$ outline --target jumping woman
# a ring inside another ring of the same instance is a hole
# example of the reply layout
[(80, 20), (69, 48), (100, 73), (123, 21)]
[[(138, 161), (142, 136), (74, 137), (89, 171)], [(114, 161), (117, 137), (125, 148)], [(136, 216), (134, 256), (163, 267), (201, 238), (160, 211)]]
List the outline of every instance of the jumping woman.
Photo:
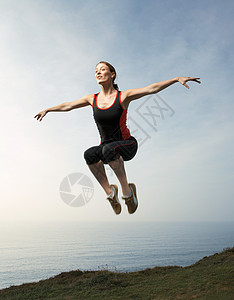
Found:
[(136, 154), (138, 146), (137, 140), (131, 135), (129, 130), (126, 125), (127, 114), (127, 110), (131, 101), (144, 97), (144, 96), (157, 93), (175, 83), (178, 82), (188, 88), (190, 87), (186, 84), (189, 81), (194, 81), (200, 83), (199, 78), (183, 77), (178, 77), (168, 80), (152, 84), (148, 86), (136, 89), (131, 89), (123, 91), (119, 91), (118, 85), (115, 83), (116, 71), (114, 67), (108, 62), (102, 61), (96, 65), (95, 75), (97, 82), (101, 87), (101, 91), (96, 94), (90, 94), (72, 102), (65, 102), (57, 106), (43, 110), (34, 117), (41, 121), (48, 112), (57, 111), (67, 111), (91, 105), (93, 109), (93, 114), (101, 139), (100, 145), (91, 147), (84, 152), (84, 158), (89, 168), (104, 190), (113, 209), (116, 214), (120, 214), (121, 210), (121, 205), (118, 196), (118, 187), (114, 184), (110, 184), (106, 175), (104, 164), (108, 164), (114, 171), (120, 183), (122, 190), (122, 199), (124, 200), (130, 214), (134, 213), (138, 206), (136, 187), (134, 183), (128, 183), (124, 165), (124, 161), (130, 161)]

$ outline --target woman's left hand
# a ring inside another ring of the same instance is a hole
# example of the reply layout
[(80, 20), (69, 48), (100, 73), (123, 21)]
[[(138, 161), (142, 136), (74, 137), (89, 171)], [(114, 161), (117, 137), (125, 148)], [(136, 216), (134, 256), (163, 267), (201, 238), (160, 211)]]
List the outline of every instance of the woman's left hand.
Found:
[(183, 77), (177, 77), (178, 82), (179, 82), (187, 88), (189, 89), (189, 86), (185, 83), (189, 81), (194, 81), (198, 83), (201, 83), (200, 79), (199, 81), (200, 78)]

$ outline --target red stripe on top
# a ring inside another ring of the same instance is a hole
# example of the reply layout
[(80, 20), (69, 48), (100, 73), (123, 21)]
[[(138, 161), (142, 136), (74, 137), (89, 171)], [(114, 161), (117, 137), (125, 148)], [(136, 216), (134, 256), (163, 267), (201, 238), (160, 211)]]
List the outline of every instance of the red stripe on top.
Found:
[(129, 130), (126, 125), (126, 120), (127, 110), (124, 110), (121, 116), (120, 121), (120, 128), (122, 135), (122, 136), (124, 140), (128, 139), (131, 135)]
[(121, 95), (121, 90), (119, 93), (119, 100), (120, 104), (123, 109), (124, 110), (125, 110), (122, 104)]
[(123, 112), (120, 119), (120, 129), (124, 140), (129, 138), (131, 135), (129, 130), (126, 125), (127, 115), (127, 109), (124, 109), (122, 104), (121, 97), (121, 90), (119, 93), (119, 101), (121, 106), (123, 110)]

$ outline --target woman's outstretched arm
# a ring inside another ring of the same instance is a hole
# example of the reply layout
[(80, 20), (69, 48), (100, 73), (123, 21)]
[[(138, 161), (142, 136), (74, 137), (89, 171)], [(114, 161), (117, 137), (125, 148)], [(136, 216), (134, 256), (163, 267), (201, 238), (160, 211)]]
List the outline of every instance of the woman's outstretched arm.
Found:
[(72, 102), (65, 102), (53, 107), (49, 108), (46, 109), (38, 113), (34, 118), (37, 118), (37, 120), (41, 121), (48, 112), (58, 112), (63, 111), (61, 112), (68, 111), (69, 111), (73, 109), (84, 107), (90, 105), (92, 105), (93, 95), (92, 93), (91, 95), (87, 95), (79, 99)]
[(189, 81), (193, 81), (199, 83), (201, 83), (199, 79), (201, 78), (183, 77), (175, 77), (175, 78), (168, 80), (160, 82), (155, 83), (145, 87), (136, 89), (130, 89), (122, 92), (122, 102), (126, 105), (130, 103), (130, 101), (138, 99), (147, 95), (153, 94), (157, 93), (175, 83), (178, 82), (185, 86), (186, 88), (190, 88), (189, 87), (186, 83)]

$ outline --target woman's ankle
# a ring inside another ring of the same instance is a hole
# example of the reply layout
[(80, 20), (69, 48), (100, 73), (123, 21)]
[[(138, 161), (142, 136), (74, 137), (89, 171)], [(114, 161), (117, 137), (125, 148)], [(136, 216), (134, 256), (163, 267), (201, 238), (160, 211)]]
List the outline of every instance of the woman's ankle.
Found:
[(123, 197), (130, 197), (132, 193), (132, 192), (129, 186), (129, 190), (127, 190), (123, 191)]
[(110, 186), (110, 188), (105, 190), (107, 196), (111, 195), (113, 192), (113, 190)]

